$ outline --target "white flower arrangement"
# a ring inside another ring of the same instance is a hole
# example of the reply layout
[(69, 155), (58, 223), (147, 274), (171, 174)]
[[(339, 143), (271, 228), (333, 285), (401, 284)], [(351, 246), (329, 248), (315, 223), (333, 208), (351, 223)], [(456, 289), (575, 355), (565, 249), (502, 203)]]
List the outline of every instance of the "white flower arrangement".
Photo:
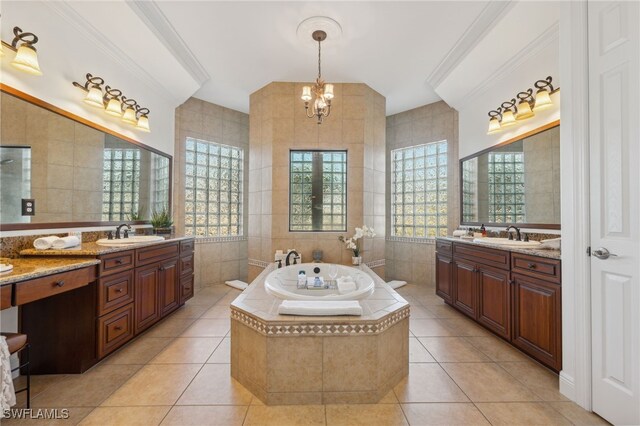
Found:
[(360, 242), (364, 237), (368, 237), (372, 238), (376, 236), (374, 229), (363, 224), (362, 228), (355, 227), (355, 234), (351, 237), (346, 239), (342, 236), (338, 237), (339, 241), (343, 242), (348, 250), (352, 250), (353, 254), (353, 257), (359, 257), (361, 253), (362, 249), (361, 250)]

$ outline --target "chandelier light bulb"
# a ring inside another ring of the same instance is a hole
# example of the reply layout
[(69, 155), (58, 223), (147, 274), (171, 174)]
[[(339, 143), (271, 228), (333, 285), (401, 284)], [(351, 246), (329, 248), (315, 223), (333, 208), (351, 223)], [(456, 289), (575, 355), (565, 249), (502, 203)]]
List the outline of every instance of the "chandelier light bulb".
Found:
[(302, 91), (302, 95), (301, 98), (304, 102), (308, 102), (312, 99), (311, 92), (311, 87), (309, 86), (304, 86)]

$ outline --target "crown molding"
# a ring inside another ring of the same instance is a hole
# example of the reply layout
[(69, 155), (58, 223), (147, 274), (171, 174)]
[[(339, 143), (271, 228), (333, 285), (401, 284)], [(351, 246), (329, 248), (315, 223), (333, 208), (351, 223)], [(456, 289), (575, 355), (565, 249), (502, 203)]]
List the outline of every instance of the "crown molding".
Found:
[[(537, 55), (544, 50), (551, 44), (559, 40), (559, 22), (556, 21), (535, 39), (526, 45), (515, 55), (496, 69), (496, 71), (492, 73), (482, 81), (463, 98), (467, 101), (472, 100), (481, 95), (496, 81), (500, 81), (515, 72), (521, 65)], [(458, 104), (457, 100), (452, 104)]]
[(91, 41), (93, 45), (100, 49), (105, 56), (110, 58), (151, 90), (159, 94), (167, 100), (176, 103), (176, 99), (170, 95), (167, 88), (163, 85), (115, 44), (106, 37), (71, 6), (66, 1), (43, 1), (41, 3), (63, 18), (89, 40)]
[(147, 1), (137, 1), (127, 1), (126, 3), (155, 35), (196, 82), (200, 87), (211, 78), (204, 67), (199, 61), (187, 44), (180, 36), (155, 1), (151, 0)]
[(442, 60), (430, 74), (425, 81), (435, 90), (477, 45), (494, 26), (508, 11), (513, 6), (513, 2), (509, 1), (492, 1), (487, 4), (478, 16)]

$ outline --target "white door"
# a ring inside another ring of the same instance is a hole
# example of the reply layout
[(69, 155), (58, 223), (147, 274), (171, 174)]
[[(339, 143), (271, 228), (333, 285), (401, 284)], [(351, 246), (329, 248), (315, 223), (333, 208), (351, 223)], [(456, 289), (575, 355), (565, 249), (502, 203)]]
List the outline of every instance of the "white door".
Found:
[[(589, 50), (589, 69), (591, 226), (592, 328), (592, 366), (593, 410), (612, 423), (623, 425), (640, 425), (640, 207), (640, 66), (640, 3), (635, 1), (588, 2)], [(606, 259), (607, 249), (612, 255)]]

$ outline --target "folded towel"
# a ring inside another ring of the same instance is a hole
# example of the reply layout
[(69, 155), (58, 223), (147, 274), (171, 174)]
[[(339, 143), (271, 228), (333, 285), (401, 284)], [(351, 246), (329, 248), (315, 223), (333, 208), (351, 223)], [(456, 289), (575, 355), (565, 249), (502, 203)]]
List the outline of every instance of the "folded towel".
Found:
[(284, 300), (278, 308), (278, 313), (282, 315), (318, 316), (354, 315), (358, 316), (362, 315), (362, 308), (358, 301), (320, 301)]
[(81, 241), (80, 240), (77, 236), (66, 236), (68, 237), (59, 238), (53, 242), (52, 247), (54, 249), (64, 249), (74, 247), (80, 245)]
[(248, 287), (248, 284), (242, 281), (238, 280), (233, 280), (229, 281), (225, 281), (225, 284), (229, 286), (237, 289), (244, 290)]
[(44, 237), (38, 238), (33, 242), (35, 249), (39, 250), (43, 250), (50, 249), (55, 241), (61, 238), (54, 236), (47, 236), (49, 237)]
[(7, 410), (12, 406), (16, 404), (16, 400), (12, 377), (10, 362), (10, 356), (8, 347), (5, 336), (0, 336), (0, 382), (1, 386), (0, 399), (0, 409)]
[(463, 236), (467, 234), (467, 231), (463, 230), (455, 230), (452, 235), (455, 237), (459, 237)]
[(394, 280), (386, 283), (392, 288), (395, 289), (402, 287), (408, 283), (405, 281), (398, 280)]
[(336, 280), (337, 287), (340, 294), (344, 294), (352, 292), (357, 290), (357, 285), (353, 278), (349, 276), (343, 277), (342, 276)]

